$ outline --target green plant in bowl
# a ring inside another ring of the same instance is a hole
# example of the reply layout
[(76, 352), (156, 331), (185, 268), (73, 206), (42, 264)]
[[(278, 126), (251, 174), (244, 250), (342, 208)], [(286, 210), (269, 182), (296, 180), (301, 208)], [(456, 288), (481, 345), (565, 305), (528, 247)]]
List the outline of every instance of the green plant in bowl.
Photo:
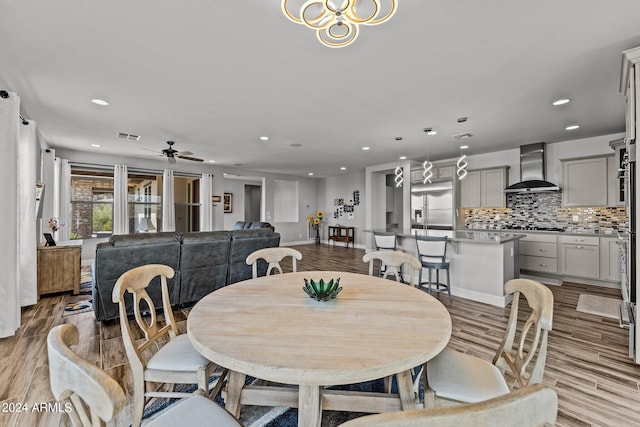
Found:
[(326, 282), (322, 279), (318, 281), (304, 279), (305, 284), (303, 289), (308, 296), (318, 301), (326, 301), (335, 298), (342, 289), (339, 285), (340, 278), (336, 279), (337, 280), (332, 279)]

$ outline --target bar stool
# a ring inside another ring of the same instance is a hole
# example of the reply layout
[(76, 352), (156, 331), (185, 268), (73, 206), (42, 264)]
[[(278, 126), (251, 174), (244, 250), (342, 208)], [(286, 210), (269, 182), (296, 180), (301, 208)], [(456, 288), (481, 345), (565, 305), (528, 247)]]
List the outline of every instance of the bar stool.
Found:
[[(397, 234), (394, 232), (374, 232), (374, 243), (377, 251), (384, 250), (395, 251), (397, 246)], [(385, 273), (386, 268), (383, 262), (381, 260), (379, 263), (379, 276), (383, 277)], [(402, 282), (402, 278), (400, 274), (400, 279)]]
[[(420, 270), (418, 282), (419, 286), (423, 286), (423, 283), (428, 283), (428, 292), (432, 294), (432, 284), (436, 285), (435, 286), (434, 292), (439, 293), (446, 290), (450, 301), (451, 301), (450, 280), (450, 260), (446, 258), (447, 236), (440, 237), (426, 236), (416, 236), (418, 258), (423, 266)], [(446, 285), (440, 282), (439, 270), (446, 270), (446, 277), (447, 281)], [(428, 282), (423, 282), (422, 277), (423, 268), (428, 270)], [(434, 284), (432, 281), (432, 270), (435, 270), (436, 276), (436, 280)]]

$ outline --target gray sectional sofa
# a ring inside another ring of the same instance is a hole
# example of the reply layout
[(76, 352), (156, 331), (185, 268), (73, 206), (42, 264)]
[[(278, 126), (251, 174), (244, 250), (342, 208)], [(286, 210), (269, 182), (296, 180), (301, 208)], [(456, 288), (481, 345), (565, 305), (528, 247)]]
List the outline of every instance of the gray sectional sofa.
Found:
[[(224, 231), (184, 233), (167, 232), (143, 234), (115, 235), (107, 242), (99, 244), (96, 249), (95, 264), (93, 270), (93, 297), (94, 313), (97, 320), (109, 320), (119, 318), (118, 305), (112, 302), (112, 291), (116, 281), (124, 272), (142, 265), (154, 263), (169, 265), (176, 271), (176, 275), (168, 281), (170, 297), (173, 305), (189, 305), (195, 303), (210, 292), (232, 283), (251, 278), (251, 267), (245, 264), (246, 257), (254, 251), (262, 248), (279, 246), (280, 234), (273, 231), (271, 227)], [(162, 306), (159, 279), (155, 278), (147, 290), (157, 308)], [(128, 314), (133, 314), (131, 295), (126, 294)], [(265, 274), (267, 266), (263, 261), (258, 267), (260, 274)]]

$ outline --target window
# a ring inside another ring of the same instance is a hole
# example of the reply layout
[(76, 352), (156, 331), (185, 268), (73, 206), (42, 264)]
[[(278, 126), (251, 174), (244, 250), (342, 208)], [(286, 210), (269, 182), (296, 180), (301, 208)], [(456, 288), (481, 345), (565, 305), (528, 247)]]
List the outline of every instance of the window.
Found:
[(112, 234), (113, 216), (113, 171), (85, 171), (72, 169), (71, 182), (71, 219), (69, 223), (71, 239), (79, 239), (108, 236)]
[(128, 173), (128, 207), (129, 229), (129, 233), (146, 233), (162, 231), (162, 175), (140, 175)]

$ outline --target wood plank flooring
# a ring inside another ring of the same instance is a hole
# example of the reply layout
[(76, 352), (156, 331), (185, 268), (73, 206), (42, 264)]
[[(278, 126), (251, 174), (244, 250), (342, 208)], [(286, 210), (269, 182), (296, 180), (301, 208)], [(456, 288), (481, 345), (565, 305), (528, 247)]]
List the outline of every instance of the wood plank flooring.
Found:
[[(639, 409), (640, 405), (640, 365), (635, 365), (627, 356), (627, 332), (619, 328), (616, 320), (577, 312), (575, 308), (580, 294), (584, 293), (619, 298), (619, 291), (566, 282), (562, 286), (550, 286), (555, 298), (553, 330), (550, 335), (544, 384), (554, 388), (559, 396), (558, 426), (627, 426), (640, 425)], [(62, 317), (63, 309), (70, 294), (60, 294), (42, 298), (37, 305), (24, 308), (22, 314), (23, 325), (15, 337), (0, 340), (0, 427), (69, 425), (68, 417), (62, 413), (33, 411), (33, 405), (54, 400), (49, 390), (46, 348), (46, 334), (51, 327), (64, 323), (73, 323), (80, 329), (81, 341), (78, 351), (117, 379), (131, 396), (130, 376), (117, 322), (97, 322), (91, 312)], [(505, 330), (509, 310), (499, 308), (454, 297), (450, 304), (445, 294), (440, 299), (452, 315), (454, 332), (448, 347), (491, 360)], [(367, 273), (367, 265), (362, 262), (363, 250), (328, 245), (305, 245), (295, 247), (303, 253), (303, 259), (298, 262), (298, 270), (334, 270)], [(188, 309), (174, 310), (181, 329), (185, 331)], [(128, 409), (113, 425), (130, 425)], [(26, 412), (17, 412), (12, 404), (24, 404), (28, 406)], [(283, 265), (286, 271), (291, 267)]]

